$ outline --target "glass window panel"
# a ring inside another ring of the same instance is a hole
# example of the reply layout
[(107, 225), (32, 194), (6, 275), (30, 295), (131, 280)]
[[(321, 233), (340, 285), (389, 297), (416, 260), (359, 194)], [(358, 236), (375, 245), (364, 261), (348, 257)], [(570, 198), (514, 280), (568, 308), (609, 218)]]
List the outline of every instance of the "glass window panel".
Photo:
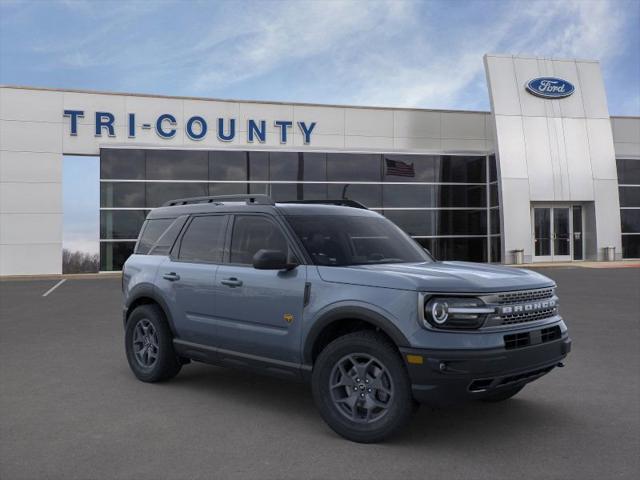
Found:
[(310, 181), (327, 181), (327, 170), (326, 153), (303, 153), (303, 166), (304, 170), (303, 175), (303, 180)]
[(147, 179), (170, 180), (208, 180), (208, 153), (205, 151), (187, 151), (165, 150), (147, 150), (146, 155), (147, 161), (146, 163)]
[(249, 159), (247, 175), (247, 179), (253, 181), (265, 181), (269, 180), (269, 152), (248, 152)]
[(145, 179), (145, 151), (133, 149), (100, 149), (100, 179)]
[(622, 233), (640, 233), (640, 209), (636, 210), (621, 210)]
[(243, 264), (252, 264), (254, 255), (261, 249), (279, 250), (288, 254), (288, 243), (284, 235), (279, 226), (266, 218), (261, 216), (240, 215), (235, 217), (231, 242), (230, 263)]
[(640, 185), (640, 159), (616, 159), (617, 164), (618, 178), (619, 184), (623, 184)]
[(441, 156), (438, 164), (436, 168), (436, 181), (442, 182), (471, 183), (486, 183), (486, 160), (484, 156)]
[(146, 183), (146, 195), (147, 207), (152, 208), (158, 207), (169, 201), (184, 198), (203, 196), (208, 195), (208, 184), (204, 183)]
[(384, 155), (383, 163), (384, 175), (384, 181), (419, 182), (436, 182), (436, 166), (439, 161), (439, 156), (433, 155)]
[(498, 209), (493, 209), (491, 210), (490, 211), (490, 233), (493, 234), (497, 234), (501, 233), (500, 214), (500, 210)]
[(227, 220), (227, 216), (223, 215), (210, 215), (208, 216), (195, 216), (186, 228), (187, 228), (180, 242), (179, 259), (185, 261), (197, 263), (220, 263), (222, 259)]
[(622, 254), (623, 258), (640, 258), (640, 235), (622, 235)]
[(137, 211), (125, 210), (115, 210), (111, 211), (103, 209), (100, 213), (100, 239), (137, 239), (141, 228), (145, 219), (147, 212), (142, 210)]
[(494, 183), (489, 186), (490, 198), (490, 206), (497, 206), (499, 205), (499, 201), (498, 184)]
[(386, 184), (382, 186), (383, 194), (383, 207), (388, 208), (402, 208), (411, 207), (413, 208), (434, 206), (432, 201), (428, 201), (428, 197), (427, 192), (429, 188), (425, 185), (417, 185), (405, 184), (401, 185), (393, 184)]
[(486, 210), (439, 210), (417, 211), (393, 211), (385, 210), (384, 215), (410, 235), (417, 236), (460, 235), (486, 235), (487, 231), (487, 223)]
[(328, 153), (327, 156), (327, 176), (329, 181), (381, 181), (381, 155), (375, 154)]
[(489, 158), (489, 180), (492, 182), (497, 181), (497, 165), (496, 156), (494, 155), (490, 155)]
[(551, 254), (551, 209), (542, 207), (534, 209), (534, 230), (535, 256), (547, 256)]
[(174, 221), (174, 219), (152, 219), (145, 222), (136, 250), (136, 254), (147, 254), (150, 249), (159, 238)]
[(270, 180), (281, 181), (298, 181), (303, 180), (304, 167), (302, 156), (297, 153), (287, 152), (270, 152), (269, 157)]
[(131, 208), (145, 208), (145, 183), (122, 183), (102, 182), (100, 185), (100, 206), (104, 208), (122, 207)]
[(383, 208), (400, 208), (404, 207), (417, 208), (429, 207), (433, 208), (454, 207), (462, 207), (481, 208), (486, 207), (486, 186), (478, 185), (423, 185), (401, 184), (383, 184)]
[(135, 242), (100, 242), (100, 271), (120, 271), (126, 260), (133, 252), (135, 246)]
[(640, 207), (640, 187), (619, 187), (620, 207)]
[(382, 190), (381, 185), (359, 184), (328, 184), (327, 186), (329, 199), (340, 199), (347, 198), (361, 203), (369, 208), (378, 208), (382, 206), (381, 194)]
[(265, 186), (264, 184), (254, 184), (254, 188), (259, 189), (259, 191), (252, 192), (250, 189), (249, 184), (245, 183), (209, 183), (209, 195), (217, 195), (215, 196), (224, 195), (246, 194), (251, 193), (266, 193)]
[(302, 190), (303, 184), (270, 184), (270, 194), (271, 198), (275, 201), (286, 201), (301, 200), (303, 197), (303, 192)]
[(489, 261), (496, 263), (501, 263), (501, 237), (490, 237), (491, 260)]
[(455, 260), (462, 261), (487, 262), (487, 237), (481, 237), (479, 238), (446, 238), (424, 239), (416, 239), (420, 244), (429, 250), (436, 259), (442, 261)]
[(209, 153), (209, 164), (210, 180), (247, 180), (247, 174), (249, 162), (249, 157), (248, 152), (236, 151), (213, 151)]

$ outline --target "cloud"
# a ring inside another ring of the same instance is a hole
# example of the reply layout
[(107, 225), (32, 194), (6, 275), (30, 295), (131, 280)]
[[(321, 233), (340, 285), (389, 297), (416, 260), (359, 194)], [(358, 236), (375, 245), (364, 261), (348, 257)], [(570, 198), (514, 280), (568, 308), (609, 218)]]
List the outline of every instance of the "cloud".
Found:
[[(638, 34), (629, 35), (638, 20), (637, 3), (608, 0), (523, 1), (417, 2), (389, 0), (365, 2), (348, 1), (202, 2), (107, 2), (104, 9), (87, 0), (54, 4), (53, 10), (61, 17), (61, 24), (39, 29), (25, 44), (44, 61), (32, 63), (44, 71), (75, 78), (86, 75), (86, 82), (113, 90), (250, 99), (440, 108), (488, 109), (482, 57), (483, 53), (519, 53), (559, 57), (602, 58), (604, 68), (614, 69), (618, 57), (633, 55), (633, 41)], [(20, 11), (14, 6), (10, 10), (15, 15)]]

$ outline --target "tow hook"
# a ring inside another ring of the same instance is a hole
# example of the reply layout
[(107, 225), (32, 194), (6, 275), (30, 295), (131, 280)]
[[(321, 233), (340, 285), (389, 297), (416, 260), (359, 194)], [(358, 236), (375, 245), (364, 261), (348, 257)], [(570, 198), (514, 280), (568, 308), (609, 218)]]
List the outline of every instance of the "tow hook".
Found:
[(558, 362), (556, 366), (560, 368), (564, 367), (565, 366), (563, 362)]

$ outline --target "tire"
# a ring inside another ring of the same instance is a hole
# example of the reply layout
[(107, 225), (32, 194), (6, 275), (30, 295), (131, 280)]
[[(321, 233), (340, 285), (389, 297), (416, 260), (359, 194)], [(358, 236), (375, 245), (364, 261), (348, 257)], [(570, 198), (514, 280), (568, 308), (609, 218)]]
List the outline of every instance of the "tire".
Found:
[(173, 348), (173, 337), (162, 310), (157, 305), (142, 305), (134, 309), (128, 319), (125, 332), (125, 347), (126, 355), (130, 368), (138, 379), (144, 382), (158, 382), (170, 379), (176, 376), (181, 368), (181, 363)]
[(484, 402), (492, 403), (499, 402), (507, 400), (511, 398), (520, 392), (524, 387), (524, 385), (520, 385), (518, 386), (501, 389), (496, 392), (492, 393), (481, 399)]
[(372, 331), (360, 331), (343, 336), (330, 343), (320, 354), (315, 362), (312, 374), (312, 390), (315, 403), (323, 419), (336, 433), (354, 442), (367, 443), (379, 442), (389, 437), (405, 425), (410, 418), (414, 408), (410, 382), (406, 369), (396, 348), (385, 336)]

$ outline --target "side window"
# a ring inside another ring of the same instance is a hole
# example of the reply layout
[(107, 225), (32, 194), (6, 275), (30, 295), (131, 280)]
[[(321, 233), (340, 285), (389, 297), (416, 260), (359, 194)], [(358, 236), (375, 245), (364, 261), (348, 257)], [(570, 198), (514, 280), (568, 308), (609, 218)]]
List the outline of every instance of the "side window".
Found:
[(284, 235), (279, 226), (266, 218), (261, 216), (240, 215), (235, 217), (232, 235), (230, 257), (230, 263), (243, 264), (252, 264), (255, 253), (262, 249), (279, 250), (288, 255), (288, 243)]
[(149, 255), (168, 255), (174, 243), (187, 219), (189, 217), (185, 215), (177, 218), (164, 232), (155, 243), (149, 251)]
[(146, 221), (142, 229), (142, 233), (136, 247), (135, 254), (147, 254), (153, 245), (166, 230), (175, 220), (173, 217), (168, 219), (151, 219)]
[(212, 215), (210, 216), (198, 216), (193, 218), (182, 238), (179, 251), (178, 258), (183, 261), (209, 263), (221, 263), (224, 244), (225, 229), (227, 221), (227, 217), (223, 215)]

